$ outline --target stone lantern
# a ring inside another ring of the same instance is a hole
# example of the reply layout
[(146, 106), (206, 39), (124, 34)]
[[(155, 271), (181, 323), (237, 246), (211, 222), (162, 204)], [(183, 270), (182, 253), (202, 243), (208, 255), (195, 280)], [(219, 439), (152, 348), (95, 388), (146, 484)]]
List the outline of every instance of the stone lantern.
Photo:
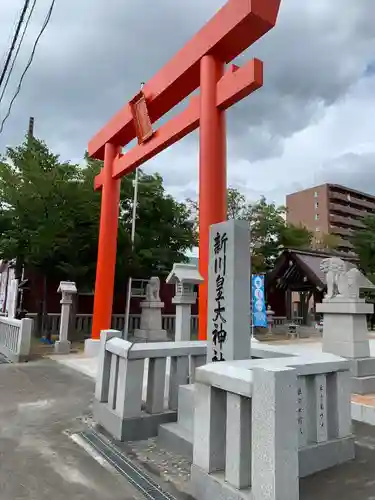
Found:
[(175, 340), (176, 341), (189, 341), (191, 337), (191, 305), (196, 304), (197, 295), (194, 291), (194, 286), (201, 284), (204, 281), (197, 268), (196, 265), (176, 263), (174, 266), (166, 281), (169, 284), (175, 284), (175, 297), (171, 300), (176, 306)]
[(68, 339), (68, 335), (69, 325), (70, 319), (71, 307), (73, 301), (73, 297), (77, 292), (76, 284), (74, 282), (62, 281), (59, 286), (57, 291), (62, 294), (62, 298), (60, 302), (61, 306), (61, 314), (59, 335), (59, 339), (60, 340), (56, 341), (54, 349), (56, 354), (69, 354), (70, 352), (71, 343)]

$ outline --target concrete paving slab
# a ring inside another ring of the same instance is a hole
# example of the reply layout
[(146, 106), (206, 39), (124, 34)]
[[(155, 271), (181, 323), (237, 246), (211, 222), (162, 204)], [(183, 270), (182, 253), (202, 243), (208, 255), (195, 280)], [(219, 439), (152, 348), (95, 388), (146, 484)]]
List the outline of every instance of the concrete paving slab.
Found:
[(88, 415), (94, 388), (93, 380), (81, 374), (51, 360), (44, 360), (33, 363), (0, 365), (0, 500), (70, 500), (142, 500), (141, 495), (132, 488), (120, 474), (107, 467), (104, 467), (71, 439), (70, 434), (77, 432), (85, 427), (84, 418)]

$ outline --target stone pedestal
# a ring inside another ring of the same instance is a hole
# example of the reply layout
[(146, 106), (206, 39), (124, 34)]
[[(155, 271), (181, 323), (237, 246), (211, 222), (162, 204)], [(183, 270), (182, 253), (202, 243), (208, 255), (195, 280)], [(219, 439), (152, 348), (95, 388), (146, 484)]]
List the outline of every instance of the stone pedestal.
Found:
[(362, 358), (368, 358), (370, 354), (368, 332), (366, 315), (373, 313), (373, 305), (365, 303), (364, 299), (359, 299), (341, 298), (337, 297), (324, 301), (316, 306), (317, 312), (323, 313), (324, 317), (323, 322), (323, 351), (327, 352), (340, 356), (353, 359)]
[(55, 354), (69, 354), (71, 349), (71, 342), (67, 340), (63, 341), (56, 341), (54, 345), (54, 350)]
[(148, 342), (167, 341), (168, 339), (166, 330), (162, 330), (162, 310), (164, 306), (164, 303), (160, 301), (146, 301), (141, 302), (140, 307), (142, 308), (140, 329), (136, 329), (134, 332), (134, 337), (143, 341)]
[(84, 349), (84, 353), (85, 357), (91, 358), (96, 357), (99, 355), (100, 351), (100, 340), (98, 339), (92, 339), (90, 338), (85, 340)]
[(322, 304), (316, 304), (317, 312), (323, 313), (324, 317), (323, 322), (323, 352), (331, 353), (349, 359), (351, 363), (352, 381), (352, 392), (359, 394), (363, 394), (375, 392), (375, 358), (370, 358), (370, 353), (369, 338), (367, 326), (367, 314), (372, 314), (373, 310), (373, 304), (367, 304), (364, 299), (356, 298), (348, 298), (337, 296), (330, 299), (325, 299)]

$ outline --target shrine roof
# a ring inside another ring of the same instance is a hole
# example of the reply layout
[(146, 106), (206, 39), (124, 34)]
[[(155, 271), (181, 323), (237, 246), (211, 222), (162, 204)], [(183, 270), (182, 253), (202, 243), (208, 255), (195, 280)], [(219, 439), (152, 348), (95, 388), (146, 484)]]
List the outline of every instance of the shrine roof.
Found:
[[(321, 261), (326, 258), (334, 257), (338, 257), (346, 262), (349, 269), (356, 267), (359, 261), (357, 255), (334, 251), (328, 252), (322, 251), (291, 249), (285, 249), (276, 261), (274, 269), (267, 275), (267, 280), (270, 285), (273, 281), (282, 281), (286, 287), (294, 283), (299, 283), (305, 281), (318, 289), (322, 290), (326, 287), (324, 273), (320, 268)], [(362, 279), (361, 289), (374, 289), (375, 285), (367, 278), (362, 274)]]
[(184, 282), (192, 284), (198, 284), (202, 283), (203, 279), (195, 265), (191, 264), (175, 263), (173, 268), (166, 280), (167, 283)]

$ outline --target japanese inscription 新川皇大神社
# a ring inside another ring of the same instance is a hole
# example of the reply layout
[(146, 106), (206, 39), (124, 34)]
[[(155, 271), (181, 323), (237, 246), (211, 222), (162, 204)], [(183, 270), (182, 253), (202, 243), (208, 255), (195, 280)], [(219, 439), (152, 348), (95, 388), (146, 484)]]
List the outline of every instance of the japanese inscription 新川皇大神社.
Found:
[(223, 345), (227, 339), (226, 320), (225, 291), (226, 270), (227, 262), (227, 244), (228, 240), (227, 233), (223, 233), (217, 232), (214, 238), (213, 246), (214, 252), (214, 270), (216, 286), (215, 295), (215, 306), (212, 312), (212, 325), (213, 323), (212, 333), (213, 353), (212, 362), (225, 361), (223, 353)]

